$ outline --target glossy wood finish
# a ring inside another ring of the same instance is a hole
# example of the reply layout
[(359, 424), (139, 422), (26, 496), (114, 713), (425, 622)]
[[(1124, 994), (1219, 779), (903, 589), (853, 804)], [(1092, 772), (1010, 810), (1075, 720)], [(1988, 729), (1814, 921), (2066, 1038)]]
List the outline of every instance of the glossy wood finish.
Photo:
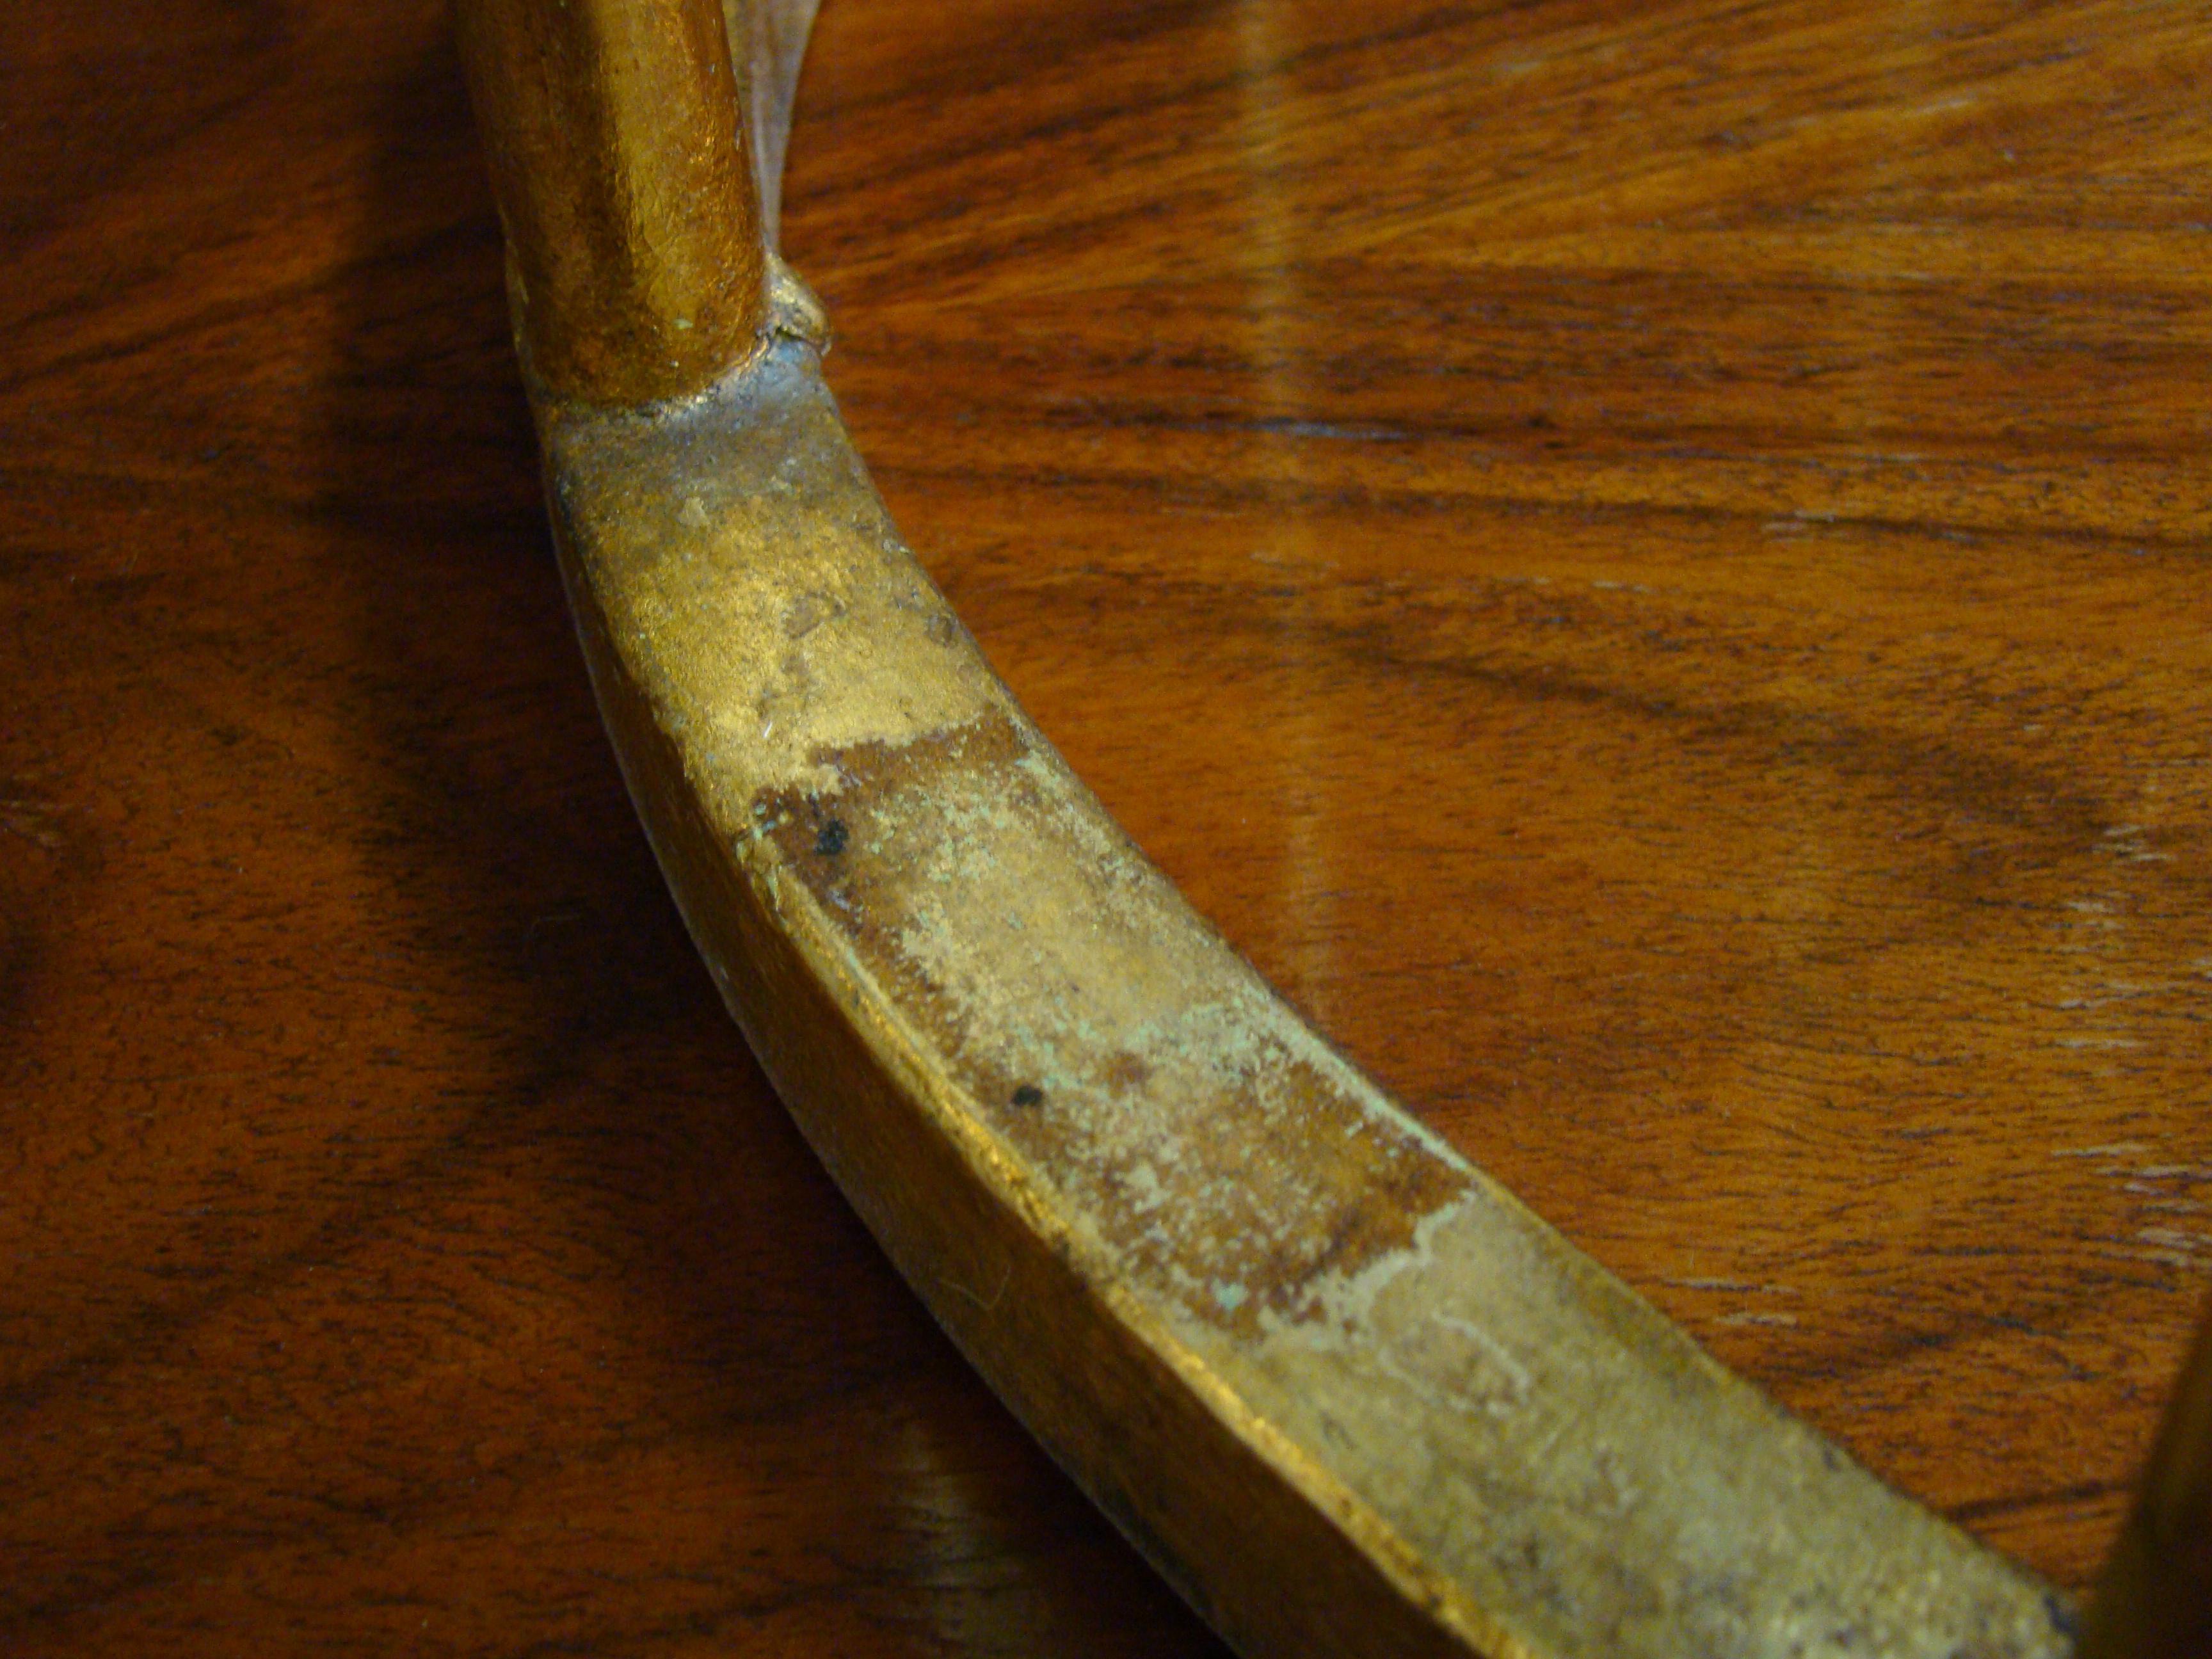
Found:
[[(831, 378), (901, 524), (1045, 728), (1198, 904), (1384, 1082), (1711, 1345), (1907, 1487), (2062, 1582), (2081, 1584), (2115, 1528), (2211, 1267), (2206, 661), (2208, 19), (2200, 7), (1240, 6), (830, 4), (800, 94), (783, 240), (840, 326)], [(9, 593), (0, 786), (6, 1153), (0, 1164), (0, 1638), (20, 1651), (848, 1652), (1201, 1652), (1209, 1641), (1032, 1451), (910, 1303), (763, 1090), (673, 919), (607, 758), (544, 547), (532, 453), (505, 339), (495, 231), (439, 9), (124, 5), (27, 24), (6, 64), (0, 556)]]

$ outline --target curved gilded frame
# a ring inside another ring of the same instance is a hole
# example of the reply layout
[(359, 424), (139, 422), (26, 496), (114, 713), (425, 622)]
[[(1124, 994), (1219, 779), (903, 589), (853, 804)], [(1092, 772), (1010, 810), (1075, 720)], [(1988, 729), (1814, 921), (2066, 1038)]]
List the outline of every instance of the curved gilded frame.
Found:
[[(2075, 1650), (2073, 1612), (2052, 1589), (1890, 1489), (1738, 1378), (1383, 1095), (1293, 1012), (1145, 860), (1029, 720), (899, 538), (850, 445), (820, 373), (821, 311), (774, 252), (781, 155), (812, 0), (463, 0), (459, 23), (508, 244), (517, 338), (538, 422), (560, 560), (599, 700), (639, 811), (702, 956), (798, 1122), (915, 1290), (991, 1384), (1117, 1523), (1223, 1633), (1247, 1652), (1834, 1659), (2048, 1659)], [(2082, 1651), (2160, 1651), (2163, 1534), (2203, 1527), (2206, 1362), (2200, 1353), (2160, 1454), (2172, 1501), (2139, 1514)]]

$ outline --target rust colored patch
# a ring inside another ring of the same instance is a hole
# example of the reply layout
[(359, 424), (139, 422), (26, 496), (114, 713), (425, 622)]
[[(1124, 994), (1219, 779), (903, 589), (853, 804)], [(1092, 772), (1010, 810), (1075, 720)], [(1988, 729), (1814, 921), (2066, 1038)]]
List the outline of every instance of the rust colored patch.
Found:
[(1204, 1319), (1244, 1328), (1265, 1314), (1299, 1322), (1322, 1316), (1323, 1280), (1352, 1273), (1410, 1243), (1419, 1219), (1462, 1193), (1468, 1179), (1308, 1030), (1141, 856), (1039, 736), (1007, 714), (999, 713), (908, 744), (863, 744), (812, 753), (830, 787), (765, 791), (752, 803), (757, 834), (967, 1094), (970, 1109), (1073, 1205), (1129, 1273)]

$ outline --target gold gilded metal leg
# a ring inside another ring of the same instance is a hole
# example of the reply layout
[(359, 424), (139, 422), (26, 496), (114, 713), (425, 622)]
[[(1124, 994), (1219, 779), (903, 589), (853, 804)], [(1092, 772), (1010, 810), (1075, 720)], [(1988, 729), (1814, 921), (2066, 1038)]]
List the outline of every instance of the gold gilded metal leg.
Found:
[(469, 0), (456, 9), (459, 37), (506, 235), (518, 338), (533, 378), (547, 394), (613, 406), (680, 397), (702, 390), (752, 349), (765, 319), (765, 246), (749, 142), (719, 0)]
[[(1108, 1512), (1230, 1638), (1251, 1654), (1489, 1654), (1501, 1659), (2057, 1659), (2072, 1649), (2070, 1610), (2050, 1589), (1892, 1491), (1749, 1388), (1396, 1106), (1302, 1023), (1127, 842), (999, 682), (889, 523), (819, 375), (819, 318), (794, 284), (769, 278), (779, 168), (793, 78), (812, 5), (714, 0), (460, 0), (461, 37), (509, 241), (515, 314), (544, 443), (562, 568), (604, 713), (645, 824), (703, 956), (796, 1119), (915, 1288), (990, 1382)], [(2206, 1364), (2203, 1346), (2160, 1467), (2133, 1547), (2144, 1563), (2203, 1533)], [(2096, 1651), (2151, 1653), (2130, 1609), (2167, 1604), (2117, 1590)]]

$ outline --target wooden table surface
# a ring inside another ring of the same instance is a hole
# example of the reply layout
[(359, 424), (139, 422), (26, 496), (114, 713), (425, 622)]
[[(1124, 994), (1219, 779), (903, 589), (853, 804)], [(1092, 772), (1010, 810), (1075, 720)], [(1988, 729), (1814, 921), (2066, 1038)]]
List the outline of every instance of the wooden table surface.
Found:
[[(1436, 0), (827, 0), (796, 121), (785, 242), (839, 325), (830, 377), (896, 517), (1018, 692), (1145, 846), (1267, 974), (1408, 1103), (1711, 1346), (1902, 1486), (2069, 1588), (2094, 1573), (2212, 1273), (2212, 585), (2211, 11), (2203, 3), (1437, 3)], [(604, 742), (553, 572), (501, 291), (499, 246), (443, 9), (436, 1), (121, 0), (27, 13), (0, 65), (0, 1647), (11, 1654), (1188, 1655), (1212, 1641), (1030, 1444), (912, 1301), (791, 1129), (687, 945)]]

